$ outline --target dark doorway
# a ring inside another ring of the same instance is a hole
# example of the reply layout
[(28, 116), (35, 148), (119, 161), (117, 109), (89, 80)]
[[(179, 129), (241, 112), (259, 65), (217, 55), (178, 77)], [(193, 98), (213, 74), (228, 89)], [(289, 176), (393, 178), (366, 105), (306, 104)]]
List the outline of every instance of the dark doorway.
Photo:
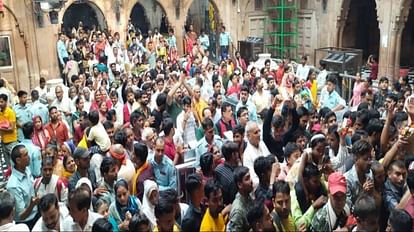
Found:
[(203, 28), (209, 37), (210, 43), (209, 50), (212, 57), (214, 59), (216, 58), (218, 39), (219, 34), (221, 25), (220, 22), (219, 12), (215, 4), (209, 0), (193, 1), (189, 9), (187, 14), (185, 30), (188, 31), (190, 25), (193, 25), (193, 31), (197, 33), (198, 37), (200, 34), (200, 32)]
[(103, 14), (99, 8), (96, 5), (88, 3), (74, 3), (68, 7), (64, 14), (63, 19), (63, 25), (62, 29), (66, 32), (70, 32), (72, 28), (78, 28), (79, 22), (82, 21), (83, 23), (83, 27), (87, 30), (91, 30), (95, 26), (100, 30), (106, 30), (107, 28), (106, 22)]
[(414, 67), (414, 61), (413, 57), (414, 47), (414, 8), (413, 10), (414, 4), (414, 0), (411, 4), (411, 9), (402, 35), (400, 61), (401, 66)]
[(132, 23), (136, 29), (139, 29), (143, 35), (147, 35), (147, 33), (150, 28), (149, 27), (149, 21), (146, 15), (145, 9), (144, 8), (141, 4), (137, 3), (133, 8), (131, 12), (130, 18)]
[[(148, 30), (154, 30), (156, 27), (160, 33), (166, 35), (168, 32), (167, 27), (168, 29), (168, 22), (165, 11), (161, 5), (157, 1), (153, 0), (142, 0), (135, 4), (131, 11), (130, 19), (136, 30), (138, 28), (145, 37), (148, 33)], [(149, 12), (148, 14), (145, 12)]]
[(376, 5), (375, 0), (352, 0), (350, 4), (348, 15), (346, 23), (343, 34), (343, 42), (342, 46), (344, 47), (362, 49), (363, 51), (363, 59), (367, 59), (369, 55), (373, 54), (378, 56), (379, 51), (380, 35), (377, 18)]

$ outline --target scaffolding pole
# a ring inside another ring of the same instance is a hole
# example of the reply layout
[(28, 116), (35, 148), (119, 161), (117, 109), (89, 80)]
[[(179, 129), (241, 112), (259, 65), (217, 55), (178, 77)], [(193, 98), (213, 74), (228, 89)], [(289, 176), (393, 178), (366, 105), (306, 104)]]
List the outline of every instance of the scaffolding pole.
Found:
[(265, 47), (269, 53), (273, 56), (279, 58), (290, 58), (295, 59), (297, 58), (298, 42), (298, 15), (297, 0), (267, 0), (266, 3), (265, 8), (269, 16), (266, 22), (265, 43)]

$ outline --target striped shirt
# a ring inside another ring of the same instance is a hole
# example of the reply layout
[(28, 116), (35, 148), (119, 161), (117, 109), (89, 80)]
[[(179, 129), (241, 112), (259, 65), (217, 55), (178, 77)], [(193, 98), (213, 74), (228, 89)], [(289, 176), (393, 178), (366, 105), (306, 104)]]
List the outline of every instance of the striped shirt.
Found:
[(224, 186), (223, 191), (223, 203), (226, 205), (231, 204), (235, 198), (236, 195), (238, 190), (234, 179), (234, 171), (235, 167), (233, 167), (227, 163), (225, 163), (217, 166), (215, 170), (215, 174), (217, 181), (221, 184), (219, 185)]

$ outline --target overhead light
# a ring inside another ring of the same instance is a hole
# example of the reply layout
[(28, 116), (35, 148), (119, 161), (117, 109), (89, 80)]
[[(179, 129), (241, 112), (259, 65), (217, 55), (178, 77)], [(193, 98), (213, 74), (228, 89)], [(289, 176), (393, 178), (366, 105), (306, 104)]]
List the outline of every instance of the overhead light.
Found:
[(40, 2), (40, 7), (42, 11), (46, 13), (51, 11), (51, 9), (52, 11), (51, 6), (49, 2)]
[(34, 11), (38, 17), (39, 26), (42, 27), (43, 23), (42, 21), (43, 13), (48, 14), (50, 19), (51, 24), (58, 24), (58, 13), (62, 8), (67, 0), (33, 0), (33, 3), (38, 5), (32, 9), (38, 9)]

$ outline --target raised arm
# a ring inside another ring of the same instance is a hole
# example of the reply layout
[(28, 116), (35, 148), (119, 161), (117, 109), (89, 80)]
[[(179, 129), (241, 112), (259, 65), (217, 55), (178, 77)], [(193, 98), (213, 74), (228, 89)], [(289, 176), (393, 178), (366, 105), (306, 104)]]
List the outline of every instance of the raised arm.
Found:
[(276, 107), (277, 107), (278, 99), (275, 98), (272, 103), (272, 104), (266, 113), (263, 124), (263, 141), (265, 142), (266, 146), (270, 147), (273, 141), (271, 134), (270, 135), (271, 129), (271, 124), (273, 117), (274, 112)]
[(181, 81), (183, 86), (185, 87), (188, 92), (190, 97), (194, 96), (193, 95), (193, 91), (191, 87), (187, 82), (185, 79), (185, 76), (181, 76), (183, 77), (180, 76), (180, 82)]
[(170, 90), (167, 95), (167, 105), (171, 105), (175, 94), (178, 89), (181, 85), (180, 81), (179, 83), (178, 81)]
[(389, 103), (387, 110), (387, 115), (384, 126), (382, 130), (381, 136), (380, 139), (380, 151), (385, 151), (388, 143), (389, 137), (389, 128), (392, 124), (392, 119), (393, 121), (394, 115), (395, 103), (394, 102), (390, 104)]
[(407, 145), (408, 143), (407, 138), (401, 135), (399, 135), (398, 141), (395, 143), (393, 145), (386, 153), (383, 159), (382, 165), (383, 164), (385, 170), (387, 170), (388, 166), (394, 159), (396, 155), (399, 151), (401, 147)]
[(301, 185), (304, 191), (306, 199), (307, 197), (308, 199), (308, 190), (307, 190), (303, 176), (303, 174), (306, 164), (308, 160), (308, 153), (304, 152), (301, 157), (299, 168), (298, 175), (298, 181)]

